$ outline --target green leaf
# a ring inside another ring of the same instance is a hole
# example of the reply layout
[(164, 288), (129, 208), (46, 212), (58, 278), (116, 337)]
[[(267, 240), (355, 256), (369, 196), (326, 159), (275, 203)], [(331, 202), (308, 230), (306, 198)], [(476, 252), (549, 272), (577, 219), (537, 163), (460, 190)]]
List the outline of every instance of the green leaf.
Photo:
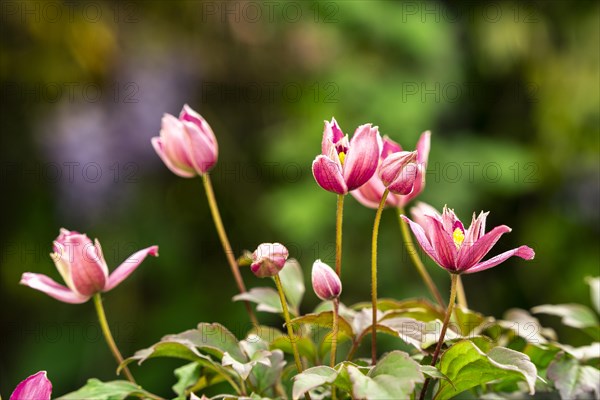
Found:
[(547, 372), (547, 378), (552, 381), (559, 392), (562, 399), (567, 400), (582, 398), (589, 398), (590, 394), (596, 398), (600, 397), (600, 370), (590, 366), (582, 366), (573, 358), (563, 353), (559, 353), (554, 361), (549, 366)]
[(189, 342), (201, 350), (220, 359), (226, 351), (238, 361), (246, 361), (247, 358), (240, 348), (237, 338), (226, 328), (220, 324), (216, 323), (199, 323), (197, 329), (186, 331), (176, 335), (169, 335), (164, 337), (163, 340), (168, 340), (172, 338)]
[(172, 388), (179, 396), (183, 398), (187, 397), (186, 389), (190, 388), (196, 384), (200, 378), (202, 370), (202, 368), (200, 364), (194, 362), (183, 366), (176, 369), (174, 373), (177, 378), (177, 382)]
[(420, 365), (421, 371), (424, 375), (426, 375), (431, 378), (436, 379), (442, 379), (448, 381), (451, 385), (452, 383), (448, 377), (439, 371), (436, 367), (428, 365)]
[(59, 400), (79, 400), (83, 399), (90, 400), (122, 400), (131, 397), (145, 398), (154, 396), (133, 383), (126, 381), (119, 381), (103, 382), (97, 379), (89, 379), (85, 386), (84, 386), (78, 390), (65, 395), (59, 398)]
[[(316, 358), (317, 351), (314, 343), (309, 339), (305, 337), (296, 338), (296, 344), (298, 351), (300, 355), (309, 359), (314, 362)], [(286, 336), (280, 336), (271, 342), (270, 347), (272, 349), (279, 349), (289, 354), (293, 354), (293, 350), (289, 338)]]
[[(420, 321), (410, 318), (390, 318), (379, 321), (377, 330), (400, 338), (407, 343), (411, 344), (417, 348), (424, 349), (438, 342), (441, 334), (442, 322), (438, 320), (427, 322)], [(444, 341), (455, 340), (461, 338), (459, 334), (455, 332), (450, 327), (446, 331)]]
[(533, 317), (528, 311), (516, 308), (512, 308), (505, 312), (504, 316), (504, 320), (497, 322), (501, 327), (513, 331), (518, 336), (535, 345), (544, 344), (548, 343), (549, 340), (556, 340), (556, 334), (553, 329), (543, 327), (537, 318)]
[(357, 368), (353, 366), (348, 366), (347, 369), (352, 386), (352, 394), (354, 398), (365, 399), (398, 398), (410, 398), (416, 383), (424, 382), (424, 377), (421, 371), (419, 364), (410, 358), (409, 354), (399, 351), (393, 351), (384, 356), (372, 370), (366, 376)]
[(250, 377), (250, 380), (257, 391), (261, 393), (278, 384), (281, 378), (282, 372), (286, 362), (285, 362), (283, 353), (279, 350), (273, 350), (269, 356), (268, 359), (270, 365), (268, 366), (262, 363), (256, 364), (252, 370)]
[[(292, 325), (300, 325), (304, 324), (315, 325), (323, 327), (332, 328), (333, 318), (333, 312), (329, 311), (325, 311), (318, 314), (307, 314), (303, 316), (296, 318), (291, 321)], [(339, 316), (338, 320), (339, 334), (338, 336), (342, 335), (346, 335), (349, 337), (353, 337), (353, 331), (351, 325), (347, 322), (345, 318)]]
[[(407, 317), (426, 322), (438, 319), (442, 320), (444, 317), (444, 310), (442, 310), (428, 301), (423, 299), (411, 299), (400, 301), (392, 299), (379, 299), (377, 303), (378, 310), (382, 312), (388, 312), (393, 317)], [(358, 310), (367, 308), (371, 309), (371, 303), (364, 302), (362, 303), (358, 303), (352, 306), (353, 309)]]
[(292, 395), (293, 399), (298, 399), (306, 393), (311, 390), (325, 384), (330, 384), (334, 382), (338, 375), (338, 371), (328, 366), (319, 366), (310, 368), (295, 376), (294, 379), (293, 390)]
[(458, 331), (464, 336), (468, 336), (470, 334), (477, 334), (481, 332), (481, 328), (492, 321), (492, 319), (484, 316), (477, 312), (458, 306), (456, 306), (453, 314), (454, 320), (450, 323), (458, 325), (458, 329), (453, 330)]
[(279, 275), (286, 298), (286, 299), (290, 306), (291, 310), (293, 310), (295, 315), (299, 315), (299, 308), (305, 291), (304, 278), (302, 270), (297, 260), (293, 259), (290, 259), (286, 261), (284, 268), (280, 271)]
[(542, 305), (532, 308), (531, 312), (558, 316), (562, 318), (561, 322), (565, 325), (572, 327), (581, 329), (591, 327), (597, 327), (599, 323), (595, 314), (588, 307), (578, 304), (561, 304), (557, 305)]
[(591, 302), (597, 313), (600, 314), (600, 277), (586, 277), (586, 282), (590, 287)]
[(259, 287), (257, 288), (252, 288), (247, 292), (239, 294), (233, 297), (233, 301), (249, 301), (257, 304), (257, 311), (279, 314), (283, 313), (283, 311), (278, 293), (276, 290), (270, 287)]
[(441, 381), (437, 392), (434, 397), (435, 400), (449, 399), (466, 390), (496, 380), (525, 380), (528, 385), (530, 394), (534, 394), (537, 371), (535, 365), (529, 361), (529, 357), (522, 353), (502, 347), (494, 347), (487, 355), (471, 342), (466, 340), (457, 343), (449, 348), (442, 356), (438, 367), (440, 372), (449, 378), (450, 382)]

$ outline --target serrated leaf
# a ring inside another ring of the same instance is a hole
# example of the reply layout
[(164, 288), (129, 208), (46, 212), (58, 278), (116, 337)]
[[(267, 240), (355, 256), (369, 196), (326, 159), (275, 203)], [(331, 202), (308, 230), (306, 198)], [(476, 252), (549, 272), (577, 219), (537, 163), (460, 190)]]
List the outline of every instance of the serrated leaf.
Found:
[(85, 386), (76, 391), (72, 392), (61, 397), (57, 400), (79, 400), (83, 399), (90, 400), (122, 400), (131, 397), (145, 398), (154, 396), (142, 389), (138, 386), (128, 381), (117, 381), (103, 382), (97, 379), (89, 379)]
[(310, 368), (295, 376), (294, 381), (292, 395), (293, 399), (298, 399), (306, 393), (311, 390), (325, 384), (330, 384), (334, 382), (338, 375), (338, 371), (330, 367), (324, 366), (318, 366)]
[(509, 349), (501, 347), (495, 347), (487, 355), (471, 342), (466, 340), (457, 343), (449, 348), (442, 356), (438, 368), (452, 383), (441, 381), (437, 392), (434, 396), (434, 400), (442, 400), (449, 399), (468, 389), (496, 380), (526, 380), (530, 393), (534, 394), (537, 371), (534, 365), (525, 354)]
[(586, 283), (590, 286), (590, 290), (591, 300), (593, 306), (597, 313), (600, 314), (600, 277), (586, 277)]
[(553, 382), (563, 400), (569, 400), (583, 398), (579, 396), (584, 396), (589, 399), (589, 395), (594, 395), (596, 398), (600, 397), (600, 370), (590, 366), (582, 366), (574, 359), (561, 352), (554, 361), (549, 365), (546, 376), (549, 380)]
[(174, 370), (174, 374), (177, 378), (177, 383), (172, 386), (173, 391), (181, 397), (185, 398), (187, 394), (185, 390), (193, 386), (194, 386), (201, 376), (202, 368), (200, 364), (194, 362), (183, 366), (178, 368)]
[(288, 259), (279, 274), (286, 299), (290, 306), (291, 310), (293, 310), (294, 315), (299, 315), (299, 308), (305, 291), (304, 278), (302, 270), (297, 260), (293, 259)]
[(564, 325), (580, 329), (592, 328), (597, 331), (599, 327), (599, 322), (593, 311), (584, 305), (576, 304), (560, 304), (558, 305), (541, 305), (530, 309), (534, 313), (539, 313), (557, 316), (561, 317), (561, 321)]
[[(238, 294), (231, 299), (234, 301), (249, 301), (257, 304), (257, 311), (279, 314), (283, 313), (283, 311), (278, 293), (276, 290), (270, 287), (260, 287), (251, 289), (247, 292)], [(290, 310), (295, 311), (288, 303)]]
[[(325, 311), (318, 314), (307, 314), (303, 316), (296, 318), (291, 321), (292, 325), (302, 325), (304, 324), (315, 325), (323, 327), (332, 328), (333, 320), (333, 312), (329, 311)], [(339, 335), (346, 335), (349, 337), (353, 337), (353, 332), (352, 328), (348, 322), (343, 317), (339, 316), (338, 323)]]
[(424, 382), (424, 377), (421, 371), (419, 364), (412, 360), (408, 354), (400, 351), (393, 351), (384, 356), (372, 370), (366, 376), (357, 368), (353, 366), (348, 366), (347, 369), (350, 380), (352, 383), (352, 394), (354, 398), (362, 399), (403, 398), (410, 398), (416, 383)]

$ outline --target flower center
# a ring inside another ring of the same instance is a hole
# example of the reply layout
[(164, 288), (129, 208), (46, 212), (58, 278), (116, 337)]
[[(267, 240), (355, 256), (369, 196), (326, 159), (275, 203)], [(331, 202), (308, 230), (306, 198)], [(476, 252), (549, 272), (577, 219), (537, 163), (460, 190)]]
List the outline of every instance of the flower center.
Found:
[(460, 227), (456, 227), (452, 235), (454, 243), (458, 250), (461, 246), (464, 240), (465, 236), (463, 231)]
[(346, 156), (345, 152), (342, 151), (338, 153), (338, 156), (342, 165), (344, 165), (345, 158)]

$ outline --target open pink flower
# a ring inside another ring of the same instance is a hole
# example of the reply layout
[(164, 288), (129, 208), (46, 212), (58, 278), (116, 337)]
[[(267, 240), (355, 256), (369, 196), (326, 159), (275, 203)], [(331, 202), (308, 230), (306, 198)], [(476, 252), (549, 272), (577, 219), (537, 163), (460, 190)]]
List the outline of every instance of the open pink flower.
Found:
[(527, 246), (521, 246), (491, 258), (485, 261), (481, 261), (503, 234), (512, 231), (508, 226), (502, 225), (494, 228), (489, 232), (485, 234), (485, 224), (488, 213), (481, 212), (477, 218), (474, 212), (470, 227), (465, 230), (464, 226), (452, 210), (445, 207), (441, 215), (430, 206), (421, 204), (417, 207), (412, 209), (413, 217), (418, 223), (402, 215), (403, 219), (408, 222), (419, 243), (425, 252), (440, 266), (452, 273), (459, 274), (463, 273), (468, 274), (485, 270), (495, 266), (514, 256), (529, 260), (533, 259), (535, 255), (534, 250)]
[(52, 384), (46, 375), (46, 371), (40, 371), (35, 374), (30, 376), (18, 384), (17, 386), (11, 395), (9, 400), (51, 400)]
[(151, 141), (154, 148), (167, 167), (174, 173), (182, 177), (189, 178), (206, 173), (214, 166), (218, 157), (218, 146), (216, 138), (209, 124), (196, 112), (186, 104), (183, 108), (178, 119), (168, 113), (163, 116), (160, 137), (154, 137)]
[(279, 243), (261, 243), (252, 255), (252, 260), (251, 269), (254, 274), (259, 277), (269, 277), (277, 275), (281, 269), (285, 266), (285, 263), (289, 255), (289, 253), (286, 247)]
[(333, 117), (331, 122), (325, 121), (325, 125), (322, 143), (322, 153), (313, 161), (312, 170), (316, 181), (325, 190), (342, 195), (346, 194), (350, 191), (358, 188), (367, 182), (373, 175), (377, 168), (380, 151), (380, 139), (377, 127), (373, 127), (369, 124), (362, 125), (357, 128), (352, 139), (348, 142), (348, 136), (344, 134)]
[[(387, 197), (385, 207), (404, 207), (409, 202), (421, 193), (425, 185), (425, 178), (430, 146), (430, 131), (425, 131), (420, 137), (416, 147), (417, 154), (415, 164), (411, 164), (411, 169), (407, 169), (407, 172), (415, 172), (414, 183), (410, 192), (407, 195), (397, 194), (391, 191)], [(365, 206), (374, 209), (378, 208), (379, 203), (386, 188), (379, 175), (375, 173), (369, 180), (369, 181), (351, 193), (355, 199)], [(379, 162), (380, 168), (385, 159), (392, 154), (402, 152), (402, 147), (387, 136), (383, 138), (383, 146)]]
[(45, 275), (27, 272), (23, 274), (20, 283), (43, 292), (60, 301), (77, 304), (86, 302), (96, 293), (110, 291), (130, 275), (148, 255), (158, 256), (158, 246), (152, 246), (134, 253), (109, 275), (107, 265), (102, 253), (100, 244), (96, 238), (94, 244), (86, 235), (73, 231), (69, 231), (63, 228), (54, 243), (54, 252), (50, 255), (54, 262), (65, 283), (66, 287), (56, 282)]

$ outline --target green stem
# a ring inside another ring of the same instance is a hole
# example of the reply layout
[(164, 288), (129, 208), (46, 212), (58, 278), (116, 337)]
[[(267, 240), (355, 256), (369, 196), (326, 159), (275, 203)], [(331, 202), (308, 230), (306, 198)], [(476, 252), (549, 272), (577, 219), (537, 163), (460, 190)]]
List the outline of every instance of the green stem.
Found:
[[(216, 229), (233, 275), (240, 293), (246, 293), (246, 289), (237, 263), (233, 254), (233, 251), (225, 231), (218, 207), (210, 178), (208, 173), (206, 173), (201, 175), (209, 205)], [(259, 326), (259, 323), (252, 309), (250, 302), (244, 300), (244, 303), (251, 321), (255, 327)]]
[[(115, 342), (110, 330), (102, 303), (102, 301), (100, 293), (96, 293), (93, 297), (95, 307), (102, 331), (106, 341), (117, 362), (119, 366), (124, 362), (123, 358)], [(122, 370), (123, 370), (128, 380), (132, 383), (137, 384), (130, 371), (127, 366), (123, 366)]]
[(400, 216), (406, 213), (403, 207), (399, 207), (397, 213), (403, 239), (409, 255), (417, 271), (423, 280), (432, 295), (441, 307), (445, 309), (445, 304), (437, 287), (425, 267), (416, 250), (411, 234), (410, 235), (408, 224)]
[(459, 306), (464, 309), (468, 309), (468, 305), (464, 288), (462, 281), (462, 279), (460, 275), (458, 275), (457, 290), (457, 301)]
[[(459, 279), (459, 275), (455, 274), (451, 274), (451, 290), (449, 302), (446, 312), (439, 340), (436, 346), (432, 359), (431, 366), (435, 366), (442, 346), (444, 342), (445, 335), (449, 322), (454, 306), (456, 298), (457, 290), (457, 286)], [(430, 379), (429, 378), (425, 380), (419, 399), (422, 400), (424, 399)]]
[(336, 362), (337, 339), (338, 335), (338, 326), (339, 304), (339, 298), (335, 298), (333, 301), (333, 315), (332, 338), (332, 342), (330, 354), (330, 367), (332, 368), (335, 366)]
[(336, 222), (336, 255), (335, 264), (337, 276), (341, 278), (342, 249), (342, 227), (343, 215), (344, 195), (338, 195), (337, 199)]
[[(273, 277), (276, 285), (283, 311), (286, 327), (288, 332), (288, 336), (292, 349), (296, 366), (298, 373), (302, 373), (303, 369), (298, 350), (296, 344), (296, 339), (293, 330), (285, 296), (279, 275), (274, 275)], [(307, 392), (304, 397), (308, 400), (310, 400), (310, 395)]]
[(376, 213), (373, 229), (372, 238), (372, 249), (371, 278), (371, 289), (372, 311), (372, 324), (371, 328), (372, 338), (371, 354), (372, 358), (372, 364), (375, 365), (377, 360), (376, 326), (377, 324), (377, 243), (379, 227), (382, 213), (389, 191), (387, 187), (383, 194)]

